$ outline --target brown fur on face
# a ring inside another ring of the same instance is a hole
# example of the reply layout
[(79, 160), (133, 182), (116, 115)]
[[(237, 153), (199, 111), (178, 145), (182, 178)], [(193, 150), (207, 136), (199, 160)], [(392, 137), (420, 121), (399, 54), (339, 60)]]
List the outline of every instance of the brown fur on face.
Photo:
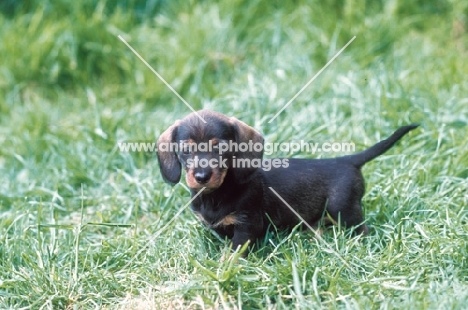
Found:
[[(182, 167), (186, 172), (186, 180), (187, 184), (192, 190), (198, 191), (205, 186), (207, 193), (217, 189), (222, 185), (231, 167), (222, 165), (215, 167), (195, 168), (188, 165), (187, 161), (195, 157), (199, 157), (207, 160), (231, 158), (234, 156), (239, 159), (247, 159), (262, 158), (263, 152), (242, 152), (225, 154), (220, 157), (220, 154), (198, 151), (188, 154), (181, 153), (181, 150), (173, 151), (161, 150), (160, 146), (163, 144), (178, 143), (184, 141), (189, 144), (212, 143), (213, 146), (218, 144), (220, 140), (232, 141), (238, 144), (251, 142), (256, 143), (263, 143), (263, 138), (261, 134), (251, 127), (233, 117), (229, 117), (213, 111), (204, 110), (196, 112), (207, 121), (204, 124), (194, 112), (181, 120), (178, 120), (163, 133), (158, 140), (158, 158), (160, 167), (164, 180), (172, 184), (178, 183), (180, 179)], [(250, 169), (233, 169), (232, 174), (238, 179), (244, 179), (257, 169), (254, 168)], [(201, 173), (210, 178), (201, 182), (199, 177), (197, 181), (196, 175)]]
[(213, 169), (212, 174), (208, 182), (204, 184), (201, 184), (197, 182), (194, 176), (194, 170), (195, 169), (191, 168), (186, 170), (186, 182), (188, 187), (198, 192), (200, 190), (205, 187), (204, 193), (208, 193), (220, 187), (223, 182), (227, 172), (227, 169)]

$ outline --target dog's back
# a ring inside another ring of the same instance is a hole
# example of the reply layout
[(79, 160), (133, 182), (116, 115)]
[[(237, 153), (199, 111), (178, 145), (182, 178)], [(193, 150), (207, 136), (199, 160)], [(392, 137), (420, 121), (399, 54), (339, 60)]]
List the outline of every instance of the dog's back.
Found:
[(346, 226), (356, 226), (361, 227), (362, 232), (367, 232), (367, 227), (362, 225), (363, 219), (361, 208), (361, 201), (365, 188), (364, 179), (360, 170), (363, 165), (390, 149), (393, 145), (407, 133), (418, 126), (414, 124), (399, 128), (388, 138), (379, 142), (366, 150), (352, 155), (328, 159), (288, 159), (288, 167), (278, 168), (263, 172), (265, 188), (264, 193), (264, 207), (267, 214), (276, 226), (295, 226), (301, 221), (276, 195), (270, 188), (274, 189), (283, 200), (292, 208), (310, 225), (316, 226), (326, 212), (330, 214), (335, 221), (340, 221)]

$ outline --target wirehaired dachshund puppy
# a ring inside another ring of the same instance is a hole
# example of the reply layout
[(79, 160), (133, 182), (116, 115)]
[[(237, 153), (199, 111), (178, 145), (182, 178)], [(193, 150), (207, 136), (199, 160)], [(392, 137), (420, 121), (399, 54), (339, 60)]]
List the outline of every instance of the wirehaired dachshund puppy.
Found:
[(324, 215), (346, 227), (354, 227), (356, 233), (366, 234), (369, 228), (364, 224), (361, 202), (364, 192), (364, 179), (360, 170), (362, 166), (391, 148), (398, 140), (419, 125), (412, 125), (401, 127), (388, 138), (359, 153), (331, 159), (272, 159), (272, 169), (262, 169), (263, 144), (264, 139), (258, 131), (239, 120), (213, 111), (201, 110), (177, 121), (162, 134), (158, 140), (158, 160), (163, 179), (173, 185), (179, 182), (183, 166), (187, 184), (194, 198), (190, 207), (203, 223), (223, 237), (227, 236), (231, 240), (233, 249), (262, 237), (271, 223), (277, 227), (291, 227), (302, 222), (269, 188), (273, 189), (311, 226), (317, 227)]

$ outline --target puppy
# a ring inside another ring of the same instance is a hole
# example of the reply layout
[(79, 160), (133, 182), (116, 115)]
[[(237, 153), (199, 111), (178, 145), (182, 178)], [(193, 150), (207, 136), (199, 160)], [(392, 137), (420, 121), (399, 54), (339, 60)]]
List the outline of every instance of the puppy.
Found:
[[(213, 111), (201, 110), (177, 121), (164, 132), (158, 140), (158, 160), (163, 179), (173, 185), (180, 181), (182, 168), (186, 171), (185, 178), (193, 199), (191, 207), (202, 222), (223, 237), (227, 236), (231, 241), (234, 249), (263, 236), (271, 222), (277, 227), (292, 227), (302, 221), (270, 189), (274, 189), (309, 225), (317, 227), (325, 213), (345, 227), (355, 227), (355, 232), (364, 234), (368, 232), (368, 228), (365, 224), (360, 203), (364, 193), (364, 181), (360, 168), (366, 163), (388, 150), (403, 136), (419, 125), (412, 125), (401, 127), (387, 139), (380, 142), (366, 150), (352, 155), (329, 159), (276, 159), (276, 167), (266, 171), (258, 166), (262, 161), (264, 138), (255, 129), (236, 119)], [(201, 120), (200, 115), (206, 122)]]

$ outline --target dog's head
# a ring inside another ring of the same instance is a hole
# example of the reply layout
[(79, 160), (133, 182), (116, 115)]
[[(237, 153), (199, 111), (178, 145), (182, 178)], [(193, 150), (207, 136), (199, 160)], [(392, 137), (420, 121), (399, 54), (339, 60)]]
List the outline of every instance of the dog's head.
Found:
[[(186, 183), (192, 189), (197, 191), (204, 187), (206, 192), (214, 191), (221, 186), (228, 172), (231, 171), (236, 181), (242, 183), (257, 169), (251, 164), (254, 159), (261, 161), (263, 153), (263, 136), (251, 127), (233, 117), (229, 117), (213, 111), (201, 110), (196, 113), (192, 113), (181, 120), (178, 120), (163, 133), (158, 140), (158, 159), (161, 172), (164, 180), (172, 184), (180, 182), (182, 166), (186, 172)], [(207, 122), (205, 123), (201, 120), (199, 115)]]

